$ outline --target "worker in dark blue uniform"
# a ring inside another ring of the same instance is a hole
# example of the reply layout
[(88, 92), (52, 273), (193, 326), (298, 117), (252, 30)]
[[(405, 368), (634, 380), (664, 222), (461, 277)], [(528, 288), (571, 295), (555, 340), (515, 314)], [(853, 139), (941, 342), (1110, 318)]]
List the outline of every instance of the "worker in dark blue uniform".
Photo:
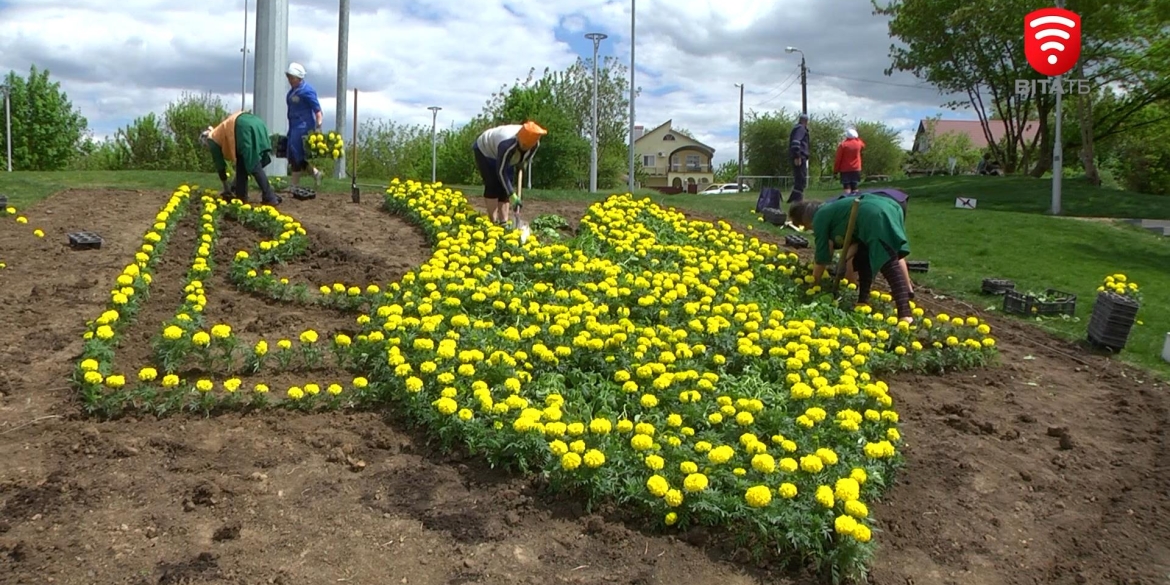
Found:
[(792, 162), (794, 183), (792, 192), (788, 200), (789, 205), (803, 200), (803, 193), (808, 184), (808, 174), (810, 151), (810, 139), (808, 129), (809, 115), (803, 112), (790, 134), (789, 151), (789, 158)]
[(516, 193), (512, 177), (531, 160), (539, 146), (541, 138), (547, 134), (547, 130), (531, 120), (523, 124), (505, 125), (487, 129), (478, 136), (472, 147), (477, 167), (484, 182), (484, 195), (489, 216), (494, 223), (506, 226), (510, 220), (509, 205)]
[(291, 88), (286, 95), (287, 113), (289, 123), (287, 157), (291, 172), (290, 187), (299, 187), (300, 174), (306, 170), (310, 170), (319, 188), (323, 174), (309, 163), (304, 138), (313, 130), (321, 131), (323, 114), (316, 91), (305, 79), (306, 73), (305, 69), (300, 63), (291, 63), (285, 73)]

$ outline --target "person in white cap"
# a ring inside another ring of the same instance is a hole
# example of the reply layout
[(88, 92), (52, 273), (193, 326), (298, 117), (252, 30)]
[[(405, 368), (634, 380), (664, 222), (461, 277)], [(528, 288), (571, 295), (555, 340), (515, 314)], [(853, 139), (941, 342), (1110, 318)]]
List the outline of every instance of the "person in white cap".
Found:
[(838, 146), (835, 157), (834, 172), (839, 174), (845, 194), (856, 194), (861, 180), (862, 161), (861, 154), (866, 145), (860, 138), (856, 129), (850, 127), (846, 132), (846, 137)]
[(306, 170), (310, 170), (319, 188), (323, 174), (309, 163), (305, 147), (305, 137), (312, 131), (322, 129), (323, 115), (316, 90), (305, 80), (306, 70), (302, 65), (294, 62), (289, 65), (286, 74), (290, 87), (286, 97), (289, 124), (287, 152), (287, 158), (291, 173), (290, 187), (299, 187), (300, 174)]

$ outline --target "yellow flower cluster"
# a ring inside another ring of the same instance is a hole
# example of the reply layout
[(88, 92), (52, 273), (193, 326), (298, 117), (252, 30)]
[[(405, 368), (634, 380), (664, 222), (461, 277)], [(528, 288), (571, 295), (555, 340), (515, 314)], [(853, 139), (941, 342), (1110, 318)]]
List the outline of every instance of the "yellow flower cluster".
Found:
[(1138, 284), (1129, 279), (1125, 274), (1118, 273), (1112, 275), (1106, 276), (1102, 285), (1097, 288), (1097, 292), (1110, 292), (1124, 296), (1137, 297), (1141, 294)]
[(307, 135), (306, 142), (309, 154), (314, 157), (320, 157), (338, 159), (344, 150), (344, 143), (340, 134), (332, 131), (327, 134), (318, 131), (314, 131)]

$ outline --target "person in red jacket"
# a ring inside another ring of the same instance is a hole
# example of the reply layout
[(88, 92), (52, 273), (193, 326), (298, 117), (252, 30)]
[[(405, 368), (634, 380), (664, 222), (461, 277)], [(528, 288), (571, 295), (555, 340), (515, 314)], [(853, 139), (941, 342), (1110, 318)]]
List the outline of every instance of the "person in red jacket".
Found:
[(861, 172), (862, 166), (861, 153), (865, 146), (855, 129), (851, 128), (846, 131), (846, 137), (837, 148), (834, 167), (834, 172), (840, 174), (842, 185), (846, 194), (856, 194), (861, 180)]

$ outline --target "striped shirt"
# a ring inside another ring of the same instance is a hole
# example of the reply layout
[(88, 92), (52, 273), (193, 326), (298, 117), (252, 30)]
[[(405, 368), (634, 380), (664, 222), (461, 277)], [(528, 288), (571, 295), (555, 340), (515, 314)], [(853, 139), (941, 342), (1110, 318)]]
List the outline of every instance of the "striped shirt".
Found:
[(502, 185), (506, 188), (510, 195), (514, 190), (511, 177), (515, 172), (516, 167), (526, 165), (538, 148), (527, 151), (521, 151), (517, 137), (522, 127), (521, 125), (505, 125), (489, 129), (480, 134), (475, 143), (475, 147), (487, 158), (496, 162), (496, 169)]

